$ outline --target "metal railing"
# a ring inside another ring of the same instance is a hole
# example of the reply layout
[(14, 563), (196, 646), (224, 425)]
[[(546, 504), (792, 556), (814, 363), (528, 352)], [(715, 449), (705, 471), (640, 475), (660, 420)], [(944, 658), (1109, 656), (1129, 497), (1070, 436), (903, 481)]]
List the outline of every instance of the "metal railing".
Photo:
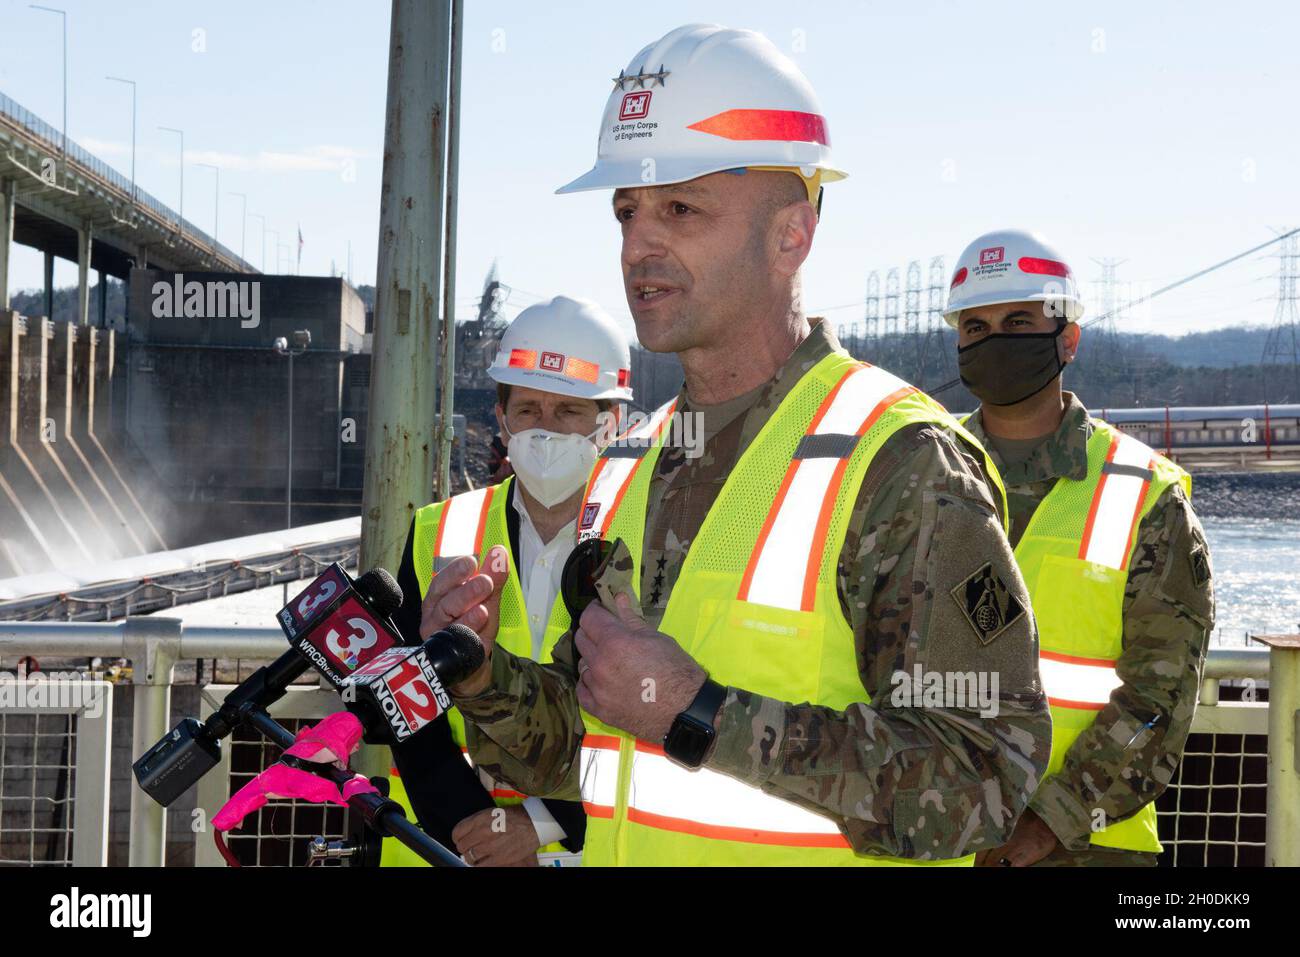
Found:
[[(112, 685), (103, 681), (54, 678), (38, 674), (30, 678), (0, 677), (0, 865), (51, 866), (102, 866), (107, 865), (111, 744)], [(56, 761), (43, 761), (40, 756), (52, 748), (60, 754)]]
[[(1191, 736), (1178, 773), (1158, 804), (1160, 831), (1171, 864), (1184, 867), (1210, 864), (1290, 866), (1300, 865), (1300, 771), (1297, 767), (1297, 725), (1300, 721), (1300, 639), (1265, 639), (1272, 648), (1213, 648), (1209, 654)], [(170, 730), (170, 698), (174, 665), (181, 661), (217, 658), (269, 661), (286, 650), (287, 644), (279, 628), (185, 627), (176, 619), (145, 617), (110, 623), (0, 622), (0, 659), (13, 660), (29, 655), (122, 657), (133, 661), (132, 760)], [(164, 863), (166, 812), (131, 783), (129, 862), (134, 866), (159, 866)], [(296, 685), (270, 712), (283, 718), (317, 718), (343, 707), (332, 691)], [(198, 805), (207, 821), (230, 794), (231, 748), (224, 748), (222, 766), (198, 784)], [(251, 838), (300, 841), (305, 835), (291, 807), (288, 827), (265, 828), (257, 821)], [(357, 769), (369, 775), (387, 768), (387, 748), (363, 748), (353, 760)], [(1220, 700), (1223, 681), (1246, 682), (1245, 701)], [(201, 710), (206, 717), (230, 686), (205, 687)], [(207, 839), (196, 846), (196, 864), (220, 864)], [(1255, 683), (1267, 680), (1269, 703), (1252, 699)], [(106, 806), (107, 774), (90, 803)], [(249, 851), (255, 864), (269, 859), (260, 846)], [(342, 816), (321, 825), (328, 830), (344, 827)], [(263, 758), (250, 766), (259, 769), (273, 755), (263, 748)], [(0, 760), (0, 792), (5, 788), (3, 764)], [(78, 774), (78, 808), (82, 799)]]
[[(241, 264), (247, 272), (259, 272), (238, 255), (176, 212), (100, 159), (69, 139), (66, 156), (97, 177), (121, 192), (126, 200), (132, 200), (149, 210), (162, 222), (172, 225), (183, 234), (188, 234), (199, 245), (208, 247), (234, 263)], [(32, 136), (42, 141), (43, 146), (55, 154), (62, 154), (64, 140), (63, 133), (4, 94), (0, 93), (0, 114)]]
[[(1261, 648), (1214, 648), (1205, 664), (1196, 714), (1174, 779), (1156, 802), (1159, 834), (1165, 849), (1163, 861), (1173, 866), (1260, 866), (1266, 861), (1268, 749), (1268, 704), (1258, 698), (1258, 684), (1269, 679), (1269, 650)], [(1221, 683), (1226, 681), (1238, 686), (1234, 693), (1240, 700), (1221, 700)]]

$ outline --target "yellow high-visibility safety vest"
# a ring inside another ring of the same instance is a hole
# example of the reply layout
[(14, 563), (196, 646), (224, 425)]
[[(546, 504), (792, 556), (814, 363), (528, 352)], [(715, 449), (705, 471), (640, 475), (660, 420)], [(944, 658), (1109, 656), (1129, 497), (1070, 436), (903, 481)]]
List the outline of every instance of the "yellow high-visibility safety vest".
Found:
[[(868, 699), (856, 666), (854, 636), (837, 599), (836, 568), (853, 503), (873, 455), (896, 430), (913, 423), (936, 422), (975, 441), (937, 402), (883, 370), (834, 352), (803, 375), (737, 462), (692, 543), (660, 625), (720, 683), (789, 702), (808, 702), (840, 710)], [(580, 784), (588, 819), (583, 863), (598, 865), (857, 865), (970, 864), (973, 854), (955, 861), (917, 861), (855, 854), (833, 820), (706, 767), (690, 771), (666, 758), (661, 743), (638, 740), (584, 712)], [(673, 411), (670, 402), (602, 454), (589, 480), (578, 538), (624, 539), (636, 564), (632, 580), (639, 585), (648, 489)]]
[[(1187, 472), (1136, 439), (1097, 419), (1087, 448), (1088, 476), (1079, 482), (1061, 476), (1034, 512), (1014, 553), (1027, 584), (1039, 630), (1041, 679), (1049, 701), (1053, 725), (1051, 756), (1045, 779), (1058, 772), (1071, 745), (1094, 721), (1121, 682), (1115, 667), (1123, 649), (1123, 604), (1129, 566), (1139, 525), (1160, 496), (1176, 482), (1190, 495), (1192, 482)], [(1160, 853), (1155, 805), (1151, 801), (1136, 814), (1091, 834), (1092, 845)]]
[[(532, 638), (521, 583), (511, 554), (507, 519), (513, 475), (498, 485), (461, 493), (447, 500), (422, 507), (415, 514), (412, 557), (422, 599), (427, 594), (434, 572), (434, 560), (446, 561), (464, 555), (475, 555), (482, 564), (488, 550), (498, 544), (505, 546), (510, 566), (500, 603), (497, 645), (525, 659), (533, 658)], [(563, 600), (557, 595), (551, 608), (538, 661), (548, 664), (556, 641), (568, 630), (570, 619)], [(389, 838), (383, 842), (381, 866), (419, 866), (426, 862), (398, 842)], [(499, 782), (491, 782), (490, 793), (496, 805), (503, 807), (522, 803), (525, 795)], [(454, 739), (464, 752), (466, 747), (464, 721), (458, 710), (453, 707), (448, 713)], [(400, 780), (394, 775), (390, 780), (390, 795), (415, 819)], [(567, 853), (561, 844), (555, 843), (542, 847), (539, 853)]]

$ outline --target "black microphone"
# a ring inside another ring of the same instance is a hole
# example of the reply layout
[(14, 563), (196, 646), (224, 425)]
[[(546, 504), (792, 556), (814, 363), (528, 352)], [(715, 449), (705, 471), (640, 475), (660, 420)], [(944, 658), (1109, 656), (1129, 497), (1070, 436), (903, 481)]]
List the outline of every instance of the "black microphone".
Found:
[(202, 723), (189, 716), (133, 763), (133, 772), (141, 788), (161, 805), (168, 806), (220, 761), (220, 742), (252, 711), (263, 710), (282, 697), (289, 685), (313, 666), (337, 689), (342, 687), (350, 672), (402, 641), (399, 630), (387, 619), (401, 606), (404, 595), (391, 574), (382, 568), (371, 569), (354, 582), (339, 564), (332, 564), (276, 615), (293, 647), (269, 665), (261, 667), (228, 694), (219, 710)]
[(350, 709), (360, 717), (368, 735), (385, 733), (389, 741), (403, 742), (433, 722), (451, 707), (451, 700), (444, 686), (457, 684), (480, 668), (487, 657), (478, 634), (462, 624), (452, 624), (433, 635), (421, 645), (393, 647), (372, 658), (347, 679), (341, 692)]
[(381, 568), (371, 569), (354, 582), (336, 562), (328, 568), (278, 613), (278, 619), (293, 648), (336, 689), (341, 689), (350, 674), (387, 649), (403, 644), (403, 637), (389, 618), (403, 603), (402, 591), (390, 573)]

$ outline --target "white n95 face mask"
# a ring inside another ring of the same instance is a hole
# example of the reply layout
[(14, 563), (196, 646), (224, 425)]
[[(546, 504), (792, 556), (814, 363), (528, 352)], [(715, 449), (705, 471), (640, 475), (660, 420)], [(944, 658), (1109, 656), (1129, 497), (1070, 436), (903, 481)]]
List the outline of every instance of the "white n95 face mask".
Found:
[(543, 507), (550, 508), (562, 502), (583, 486), (598, 456), (598, 451), (591, 437), (579, 434), (562, 434), (535, 428), (522, 431), (510, 437), (507, 447), (508, 457), (515, 473), (524, 487)]

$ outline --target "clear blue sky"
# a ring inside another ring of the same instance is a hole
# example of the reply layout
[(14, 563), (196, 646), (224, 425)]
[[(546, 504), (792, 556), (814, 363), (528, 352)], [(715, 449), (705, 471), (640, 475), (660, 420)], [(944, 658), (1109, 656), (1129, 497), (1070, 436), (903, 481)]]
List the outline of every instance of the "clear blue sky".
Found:
[[(521, 291), (506, 311), (559, 292), (598, 299), (631, 330), (619, 276), (617, 231), (604, 192), (555, 197), (552, 189), (589, 168), (609, 80), (641, 46), (680, 23), (707, 20), (761, 30), (799, 63), (821, 96), (838, 162), (852, 177), (827, 187), (823, 222), (805, 276), (806, 306), (840, 324), (860, 318), (867, 273), (943, 254), (950, 265), (967, 241), (986, 229), (1015, 225), (1039, 229), (1064, 250), (1085, 282), (1101, 274), (1091, 258), (1124, 258), (1117, 274), (1141, 291), (1238, 252), (1300, 221), (1300, 125), (1298, 121), (1300, 7), (1291, 2), (1098, 2), (1070, 5), (1011, 2), (659, 2), (651, 5), (469, 1), (467, 7), (458, 288), (464, 318), (494, 257), (505, 281)], [(304, 274), (343, 270), (350, 239), (356, 282), (374, 279), (386, 82), (389, 4), (375, 0), (176, 2), (48, 0), (69, 11), (69, 136), (125, 172), (130, 166), (130, 94), (104, 75), (125, 76), (139, 83), (138, 182), (173, 207), (178, 197), (177, 143), (160, 125), (185, 129), (185, 216), (210, 231), (213, 220), (213, 173), (196, 162), (221, 166), (220, 241), (239, 251), (240, 191), (292, 253), (301, 223)], [(1171, 333), (1272, 319), (1276, 260), (1259, 257), (1155, 303), (1133, 327)], [(14, 0), (0, 0), (0, 90), (56, 126), (60, 123), (59, 18)], [(41, 285), (40, 257), (22, 247), (10, 282), (15, 289)], [(260, 264), (261, 226), (248, 220), (248, 259)], [(61, 262), (55, 282), (74, 283), (75, 268)]]

